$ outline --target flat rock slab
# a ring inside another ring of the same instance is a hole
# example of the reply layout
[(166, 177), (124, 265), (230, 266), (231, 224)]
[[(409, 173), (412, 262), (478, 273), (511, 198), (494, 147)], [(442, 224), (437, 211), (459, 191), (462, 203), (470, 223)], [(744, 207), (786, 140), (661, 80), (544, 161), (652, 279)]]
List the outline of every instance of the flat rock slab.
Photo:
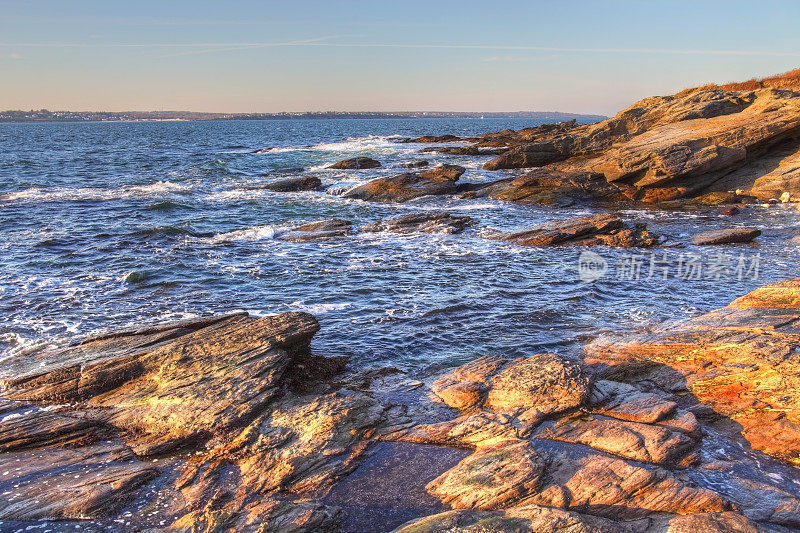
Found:
[(699, 233), (693, 236), (692, 240), (695, 245), (714, 245), (725, 244), (746, 243), (750, 242), (757, 237), (761, 235), (761, 230), (752, 228), (732, 228), (730, 229), (725, 229), (708, 231)]

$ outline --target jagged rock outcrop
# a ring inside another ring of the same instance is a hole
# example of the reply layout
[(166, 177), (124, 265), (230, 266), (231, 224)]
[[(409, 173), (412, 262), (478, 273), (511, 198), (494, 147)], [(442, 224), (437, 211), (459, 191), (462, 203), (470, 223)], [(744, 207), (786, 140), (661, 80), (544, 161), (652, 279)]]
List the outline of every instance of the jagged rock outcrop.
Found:
[[(462, 155), (482, 155), (494, 150), (506, 150), (483, 166), (488, 170), (540, 167), (577, 176), (587, 173), (602, 178), (584, 185), (578, 177), (568, 177), (563, 186), (538, 176), (538, 182), (523, 186), (501, 181), (489, 191), (508, 200), (560, 204), (545, 193), (563, 198), (562, 191), (603, 199), (616, 188), (630, 200), (654, 203), (699, 196), (709, 192), (731, 192), (740, 190), (761, 200), (781, 197), (785, 193), (800, 196), (800, 85), (794, 75), (776, 84), (730, 84), (722, 87), (711, 85), (683, 91), (675, 95), (645, 98), (609, 119), (593, 124), (579, 125), (572, 121), (518, 130), (505, 130), (480, 136), (472, 145), (451, 147), (434, 146), (425, 150)], [(440, 142), (438, 138), (422, 137), (418, 142)]]
[(517, 244), (536, 246), (565, 245), (565, 244), (589, 246), (602, 245), (622, 247), (651, 247), (658, 244), (658, 238), (647, 231), (645, 223), (628, 226), (619, 216), (608, 214), (602, 214), (545, 223), (531, 229), (507, 234), (503, 234), (493, 237)]
[(384, 220), (362, 227), (361, 230), (365, 232), (387, 232), (403, 234), (416, 233), (441, 233), (454, 234), (459, 233), (468, 227), (476, 224), (475, 220), (467, 216), (456, 216), (443, 212), (429, 212), (424, 213), (416, 213), (405, 215), (392, 219)]
[[(800, 280), (793, 280), (764, 286), (732, 302), (729, 306), (647, 336), (623, 342), (596, 342), (588, 348), (589, 360), (613, 364), (611, 372), (638, 372), (640, 376), (664, 387), (684, 388), (717, 412), (741, 426), (741, 433), (754, 448), (800, 465), (800, 398), (797, 393), (800, 388), (800, 332), (797, 327), (800, 316)], [(677, 382), (665, 369), (677, 370), (685, 381)]]
[[(286, 313), (256, 319), (241, 314), (193, 320), (102, 335), (62, 348), (40, 351), (0, 361), (3, 418), (0, 423), (0, 488), (5, 488), (0, 520), (103, 518), (113, 514), (120, 504), (132, 500), (142, 486), (159, 475), (185, 502), (172, 529), (191, 531), (256, 528), (265, 525), (296, 531), (337, 530), (342, 512), (307, 499), (306, 495), (324, 493), (333, 482), (354, 468), (384, 416), (385, 407), (364, 392), (335, 391), (329, 380), (343, 368), (344, 359), (313, 357), (308, 344), (320, 326), (310, 314)], [(166, 473), (136, 458), (176, 454)], [(201, 451), (189, 457), (179, 453), (187, 447)], [(53, 405), (46, 409), (25, 404), (31, 401)], [(300, 392), (306, 387), (319, 391), (311, 395)]]
[(722, 244), (745, 243), (750, 242), (757, 237), (761, 235), (761, 230), (753, 228), (727, 228), (729, 229), (713, 230), (707, 231), (696, 234), (692, 237), (693, 243), (697, 245), (713, 245)]
[(577, 202), (588, 203), (622, 201), (630, 200), (625, 193), (635, 194), (635, 189), (623, 185), (609, 184), (601, 174), (581, 172), (564, 172), (547, 168), (539, 168), (521, 176), (499, 180), (464, 194), (468, 198), (487, 197), (500, 200), (560, 207), (570, 206)]
[(378, 168), (382, 166), (380, 162), (374, 159), (367, 157), (357, 157), (340, 161), (329, 166), (330, 169), (367, 169)]

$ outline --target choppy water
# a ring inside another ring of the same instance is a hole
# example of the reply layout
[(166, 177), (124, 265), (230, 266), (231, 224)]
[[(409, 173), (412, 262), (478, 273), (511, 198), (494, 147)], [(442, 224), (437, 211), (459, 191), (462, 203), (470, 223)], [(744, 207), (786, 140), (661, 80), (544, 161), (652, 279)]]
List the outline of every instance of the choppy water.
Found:
[[(457, 163), (469, 168), (462, 180), (494, 180), (506, 174), (481, 170), (484, 159), (417, 153), (422, 146), (395, 142), (398, 136), (453, 133), (463, 135), (536, 125), (535, 120), (413, 119), (407, 120), (343, 120), (58, 124), (0, 124), (0, 347), (6, 356), (35, 345), (121, 326), (240, 309), (261, 314), (303, 309), (316, 314), (323, 327), (313, 345), (318, 354), (350, 355), (356, 365), (390, 364), (405, 368), (458, 363), (485, 353), (517, 355), (546, 350), (572, 352), (595, 335), (637, 332), (665, 320), (683, 319), (720, 306), (765, 282), (798, 276), (797, 245), (789, 240), (800, 231), (800, 212), (792, 205), (754, 208), (736, 218), (723, 218), (712, 208), (700, 213), (624, 210), (625, 217), (649, 222), (652, 229), (684, 243), (696, 231), (727, 225), (753, 225), (765, 229), (758, 245), (727, 248), (735, 257), (760, 255), (758, 278), (721, 275), (721, 279), (682, 280), (673, 266), (666, 281), (660, 269), (650, 280), (617, 280), (618, 264), (628, 261), (631, 250), (595, 249), (611, 265), (607, 276), (589, 285), (578, 278), (577, 248), (540, 249), (516, 246), (484, 238), (487, 231), (521, 229), (544, 221), (589, 213), (585, 208), (556, 209), (521, 206), (482, 199), (426, 198), (404, 205), (374, 204), (343, 199), (340, 194), (355, 184), (380, 175), (398, 173), (403, 162), (419, 159)], [(442, 209), (476, 218), (480, 225), (458, 236), (371, 234), (322, 243), (288, 243), (272, 239), (276, 228), (330, 217), (345, 218), (359, 224), (416, 211)], [(294, 166), (320, 176), (328, 190), (314, 193), (273, 193), (257, 188)], [(355, 155), (375, 157), (385, 168), (367, 171), (331, 171), (324, 166)], [(676, 260), (680, 253), (721, 251), (691, 247), (668, 251)], [(641, 278), (648, 276), (650, 254), (644, 252)], [(706, 256), (704, 267), (717, 262)]]

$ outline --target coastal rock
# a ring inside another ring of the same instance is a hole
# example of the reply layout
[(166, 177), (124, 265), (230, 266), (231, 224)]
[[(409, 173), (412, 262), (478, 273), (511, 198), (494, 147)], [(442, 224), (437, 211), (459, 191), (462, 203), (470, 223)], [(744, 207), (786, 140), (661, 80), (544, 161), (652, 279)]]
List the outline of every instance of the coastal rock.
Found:
[(281, 391), (284, 374), (293, 362), (307, 355), (311, 338), (320, 327), (312, 316), (304, 313), (286, 313), (270, 317), (256, 318), (238, 315), (155, 328), (129, 334), (120, 333), (88, 340), (76, 346), (0, 361), (0, 374), (5, 396), (20, 400), (80, 402), (84, 417), (120, 428), (138, 454), (157, 453), (193, 442), (203, 441), (218, 433), (248, 422), (265, 405)]
[(429, 166), (429, 161), (425, 160), (421, 160), (417, 161), (413, 161), (405, 164), (404, 167), (409, 168), (418, 168), (425, 167)]
[(384, 202), (405, 202), (422, 196), (433, 195), (455, 194), (461, 190), (454, 180), (446, 179), (426, 179), (417, 174), (405, 173), (392, 177), (375, 179), (348, 191), (343, 195), (347, 198)]
[(367, 157), (356, 157), (349, 159), (340, 161), (328, 167), (330, 169), (369, 169), (381, 167), (381, 163), (374, 159)]
[(489, 510), (510, 506), (538, 490), (545, 467), (545, 462), (527, 441), (503, 441), (490, 445), (479, 447), (473, 454), (461, 461), (458, 465), (427, 485), (426, 490), (454, 508), (480, 509)]
[(416, 213), (405, 215), (392, 219), (377, 222), (363, 227), (361, 231), (370, 232), (388, 232), (404, 234), (415, 233), (441, 233), (454, 234), (459, 233), (468, 227), (477, 224), (475, 220), (467, 216), (456, 216), (443, 212), (430, 212), (426, 213)]
[(545, 415), (561, 412), (580, 406), (585, 402), (589, 394), (590, 380), (579, 364), (550, 353), (545, 353), (515, 360), (504, 366), (492, 379), (486, 402), (486, 406), (498, 411), (511, 410), (524, 410), (535, 409)]
[(337, 219), (330, 219), (301, 225), (277, 234), (276, 239), (292, 242), (302, 242), (317, 241), (343, 237), (349, 235), (352, 229), (352, 224), (348, 221)]
[(538, 168), (518, 177), (502, 179), (468, 193), (475, 197), (487, 197), (500, 200), (563, 207), (569, 206), (577, 202), (591, 203), (596, 202), (608, 202), (618, 200), (629, 200), (625, 195), (626, 187), (608, 183), (602, 175), (583, 172), (564, 172), (547, 168)]
[(322, 182), (318, 177), (310, 176), (304, 176), (306, 177), (289, 178), (278, 180), (265, 185), (263, 188), (269, 190), (277, 192), (288, 192), (311, 191), (321, 190), (322, 186)]
[(717, 414), (726, 417), (741, 427), (741, 434), (756, 449), (793, 463), (800, 464), (800, 403), (797, 393), (800, 388), (800, 332), (796, 326), (800, 316), (800, 280), (794, 280), (764, 286), (732, 302), (728, 307), (711, 312), (681, 324), (624, 342), (598, 341), (587, 347), (588, 362), (604, 362), (625, 372), (637, 367), (650, 372), (669, 371), (681, 377), (680, 381), (670, 378), (673, 388), (687, 390), (696, 396), (699, 401), (712, 407)]
[(539, 439), (549, 439), (587, 445), (595, 449), (607, 452), (617, 456), (637, 461), (666, 465), (680, 465), (694, 449), (699, 442), (682, 432), (673, 430), (660, 426), (594, 416), (574, 416), (543, 424), (533, 436)]
[(543, 487), (538, 493), (524, 502), (559, 507), (565, 507), (575, 511), (621, 520), (641, 518), (654, 512), (663, 513), (688, 514), (704, 512), (719, 512), (731, 510), (731, 504), (714, 491), (697, 487), (690, 482), (680, 480), (669, 471), (659, 467), (642, 467), (624, 460), (591, 453), (578, 457), (567, 454), (553, 454), (548, 457), (548, 478), (552, 484)]
[(107, 517), (111, 515), (120, 504), (133, 498), (140, 487), (158, 475), (158, 470), (144, 464), (137, 459), (128, 447), (117, 443), (105, 443), (76, 448), (55, 446), (32, 450), (0, 453), (0, 491), (4, 495), (0, 500), (0, 520), (79, 519)]
[(464, 167), (456, 165), (444, 164), (433, 169), (427, 170), (418, 174), (419, 177), (427, 180), (442, 181), (457, 181), (466, 170)]
[(523, 245), (538, 246), (560, 245), (564, 244), (589, 246), (602, 245), (622, 247), (650, 247), (657, 244), (657, 238), (649, 232), (644, 224), (637, 224), (632, 226), (627, 226), (620, 217), (608, 214), (595, 215), (546, 223), (528, 230), (507, 234), (503, 234), (496, 238)]
[(454, 510), (418, 519), (396, 530), (395, 533), (505, 533), (511, 532), (520, 533), (526, 532), (535, 533), (631, 533), (628, 528), (609, 520), (554, 508), (530, 505), (521, 507), (515, 507), (498, 511)]
[(506, 147), (507, 151), (483, 166), (488, 170), (545, 166), (554, 170), (600, 173), (607, 182), (633, 188), (632, 200), (655, 202), (703, 196), (709, 193), (731, 195), (730, 191), (739, 190), (762, 201), (800, 192), (800, 145), (797, 140), (800, 129), (800, 97), (795, 84), (789, 88), (758, 88), (749, 91), (735, 85), (727, 89), (712, 86), (686, 90), (671, 96), (648, 98), (636, 103), (609, 119), (594, 124), (536, 130), (505, 131), (485, 135), (473, 148), (492, 144)]
[(677, 403), (652, 392), (644, 392), (629, 384), (604, 380), (596, 380), (593, 385), (591, 402), (595, 411), (619, 419), (652, 424), (671, 416), (676, 412)]
[(761, 231), (753, 228), (730, 228), (728, 229), (715, 230), (702, 232), (694, 235), (692, 239), (694, 244), (699, 245), (715, 245), (722, 244), (745, 243), (750, 242), (757, 237), (761, 235)]

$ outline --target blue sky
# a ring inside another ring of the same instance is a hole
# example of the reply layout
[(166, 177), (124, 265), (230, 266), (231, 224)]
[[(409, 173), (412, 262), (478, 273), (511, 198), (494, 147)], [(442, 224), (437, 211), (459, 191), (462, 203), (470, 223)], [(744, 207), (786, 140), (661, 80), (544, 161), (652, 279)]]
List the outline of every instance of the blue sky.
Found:
[(190, 1), (0, 1), (0, 109), (143, 110), (173, 109), (203, 111), (262, 112), (317, 110), (447, 110), (478, 111), (551, 110), (611, 114), (639, 99), (711, 81), (725, 82), (778, 73), (800, 66), (800, 2), (796, 1), (547, 1), (346, 1), (220, 2)]

